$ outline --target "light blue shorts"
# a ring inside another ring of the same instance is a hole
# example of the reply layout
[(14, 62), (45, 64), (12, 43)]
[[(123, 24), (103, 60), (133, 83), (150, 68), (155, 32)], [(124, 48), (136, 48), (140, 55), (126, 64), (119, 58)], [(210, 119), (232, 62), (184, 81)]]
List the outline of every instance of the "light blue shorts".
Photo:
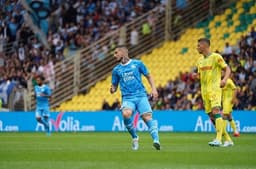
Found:
[(152, 113), (152, 109), (148, 99), (147, 97), (137, 97), (133, 98), (123, 98), (122, 103), (121, 110), (126, 109), (130, 109), (134, 112), (138, 112), (140, 115), (141, 116), (143, 114), (148, 113)]
[(35, 115), (37, 117), (49, 117), (50, 115), (50, 111), (48, 107), (43, 107), (45, 108), (36, 108)]

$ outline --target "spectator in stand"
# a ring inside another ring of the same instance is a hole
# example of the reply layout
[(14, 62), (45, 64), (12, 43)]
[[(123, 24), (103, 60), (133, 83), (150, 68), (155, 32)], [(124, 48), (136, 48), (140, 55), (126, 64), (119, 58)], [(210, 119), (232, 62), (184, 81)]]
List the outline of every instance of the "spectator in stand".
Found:
[(130, 44), (131, 46), (135, 46), (138, 45), (139, 35), (139, 34), (135, 27), (133, 27), (131, 32), (130, 35)]
[(223, 52), (224, 55), (228, 55), (232, 54), (232, 47), (228, 44), (230, 43), (226, 42)]
[(116, 99), (114, 103), (112, 104), (111, 109), (114, 110), (119, 110), (121, 108), (121, 104), (119, 100), (120, 99)]
[(111, 110), (111, 106), (109, 104), (106, 100), (105, 98), (103, 101), (102, 108), (102, 110)]
[(254, 27), (251, 27), (251, 32), (250, 30), (249, 36), (254, 40), (256, 40), (256, 32)]

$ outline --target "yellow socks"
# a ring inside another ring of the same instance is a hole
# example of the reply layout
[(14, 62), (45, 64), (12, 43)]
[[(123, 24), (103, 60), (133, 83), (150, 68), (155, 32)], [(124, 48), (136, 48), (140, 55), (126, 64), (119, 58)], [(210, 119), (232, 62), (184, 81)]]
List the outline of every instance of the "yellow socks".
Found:
[(223, 135), (225, 139), (225, 141), (232, 141), (228, 133), (227, 132), (226, 128), (227, 124), (227, 121), (225, 120), (223, 120)]
[(216, 138), (219, 142), (220, 141), (222, 140), (223, 125), (223, 121), (222, 117), (219, 117), (215, 119), (216, 131), (216, 135), (217, 133)]
[(237, 132), (237, 130), (236, 125), (234, 120), (232, 119), (230, 122), (231, 127), (233, 130), (233, 132)]

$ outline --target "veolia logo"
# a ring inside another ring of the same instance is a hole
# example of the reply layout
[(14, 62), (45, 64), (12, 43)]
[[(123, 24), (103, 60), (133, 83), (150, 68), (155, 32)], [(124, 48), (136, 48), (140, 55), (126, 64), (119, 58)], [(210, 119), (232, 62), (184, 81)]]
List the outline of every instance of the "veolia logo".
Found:
[(49, 120), (51, 120), (51, 124), (52, 124), (56, 132), (57, 131), (79, 131), (80, 129), (80, 121), (75, 119), (73, 119), (75, 118), (71, 116), (67, 116), (64, 120), (63, 118), (64, 112), (61, 112), (57, 115), (56, 120), (52, 119)]

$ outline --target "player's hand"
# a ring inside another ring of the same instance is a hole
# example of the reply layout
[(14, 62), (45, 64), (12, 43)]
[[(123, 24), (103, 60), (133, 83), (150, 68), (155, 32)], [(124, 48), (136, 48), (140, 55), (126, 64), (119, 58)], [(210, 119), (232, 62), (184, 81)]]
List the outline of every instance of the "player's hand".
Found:
[(221, 82), (220, 87), (224, 87), (226, 85), (226, 81), (228, 80), (222, 79)]
[(112, 94), (116, 92), (116, 88), (113, 86), (111, 86), (110, 89), (110, 93)]
[(158, 97), (158, 93), (156, 89), (151, 91), (153, 92), (151, 94), (153, 98), (153, 100), (157, 100)]
[(192, 75), (192, 79), (196, 80), (200, 78), (199, 77), (198, 73), (192, 73), (191, 77)]
[(233, 104), (237, 106), (239, 102), (238, 99), (232, 99), (231, 103), (232, 101), (232, 105)]

